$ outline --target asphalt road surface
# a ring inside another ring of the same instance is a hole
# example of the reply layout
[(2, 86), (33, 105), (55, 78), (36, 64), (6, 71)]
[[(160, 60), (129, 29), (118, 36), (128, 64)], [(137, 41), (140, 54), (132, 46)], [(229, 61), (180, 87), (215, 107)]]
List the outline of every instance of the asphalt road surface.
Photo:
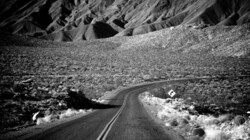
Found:
[(176, 134), (168, 130), (158, 123), (154, 121), (144, 108), (138, 99), (138, 95), (147, 89), (150, 85), (143, 85), (129, 88), (118, 91), (119, 93), (108, 103), (111, 105), (110, 108), (100, 109), (80, 118), (61, 124), (46, 130), (41, 133), (28, 138), (28, 140), (94, 140), (98, 139), (99, 140), (103, 139), (112, 140), (170, 140), (178, 140), (182, 138)]

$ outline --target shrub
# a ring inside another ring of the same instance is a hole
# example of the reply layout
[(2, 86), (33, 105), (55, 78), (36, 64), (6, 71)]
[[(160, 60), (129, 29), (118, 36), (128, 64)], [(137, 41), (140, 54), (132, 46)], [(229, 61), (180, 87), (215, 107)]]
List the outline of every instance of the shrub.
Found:
[(151, 88), (150, 92), (153, 96), (158, 97), (164, 99), (168, 98), (169, 97), (166, 93), (164, 89), (165, 88), (160, 87), (156, 87), (152, 89)]

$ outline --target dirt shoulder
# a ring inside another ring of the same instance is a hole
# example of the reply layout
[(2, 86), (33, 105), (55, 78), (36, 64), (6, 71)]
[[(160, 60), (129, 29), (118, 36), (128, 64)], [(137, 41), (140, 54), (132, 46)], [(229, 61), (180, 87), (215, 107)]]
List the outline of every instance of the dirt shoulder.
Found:
[(2, 134), (1, 135), (0, 133), (1, 137), (0, 139), (5, 140), (10, 140), (15, 139), (17, 140), (24, 139), (31, 136), (36, 134), (41, 133), (46, 130), (61, 124), (64, 123), (68, 122), (73, 120), (87, 115), (91, 113), (96, 110), (94, 110), (83, 114), (79, 114), (66, 118), (62, 118), (64, 119), (57, 120), (53, 122), (47, 123), (42, 124), (29, 127), (21, 129), (14, 131), (10, 131), (6, 133)]
[(182, 135), (182, 134), (175, 130), (170, 127), (166, 126), (164, 122), (165, 121), (163, 121), (158, 117), (157, 116), (158, 112), (162, 107), (157, 105), (156, 103), (154, 106), (143, 101), (143, 96), (141, 95), (137, 98), (139, 98), (139, 100), (143, 106), (146, 110), (150, 117), (160, 126), (164, 129), (166, 133), (173, 136), (174, 133), (177, 139), (181, 139), (185, 140), (185, 139)]
[(185, 104), (185, 100), (180, 98), (170, 99), (172, 98), (163, 99), (156, 97), (152, 96), (149, 92), (144, 92), (139, 97), (141, 101), (145, 108), (154, 120), (160, 124), (167, 129), (182, 136), (188, 140), (217, 140), (221, 140), (225, 139), (229, 140), (242, 139), (249, 139), (250, 130), (249, 123), (250, 123), (249, 119), (241, 115), (223, 114), (217, 116), (213, 116), (213, 114), (209, 114), (205, 115), (203, 114), (199, 114), (195, 108), (195, 106), (191, 106), (187, 104)]
[[(20, 139), (24, 139), (31, 136), (36, 134), (41, 133), (46, 130), (61, 124), (64, 123), (68, 122), (73, 120), (87, 115), (97, 110), (88, 110), (87, 112), (78, 114), (65, 118), (57, 120), (54, 121), (49, 123), (45, 123), (38, 125), (28, 127), (24, 128), (20, 128), (17, 130), (10, 131), (5, 133), (1, 133), (0, 135), (2, 140)], [(108, 104), (113, 97), (116, 96), (118, 92), (124, 88), (122, 87), (119, 88), (106, 94), (97, 101), (99, 101), (103, 104)]]

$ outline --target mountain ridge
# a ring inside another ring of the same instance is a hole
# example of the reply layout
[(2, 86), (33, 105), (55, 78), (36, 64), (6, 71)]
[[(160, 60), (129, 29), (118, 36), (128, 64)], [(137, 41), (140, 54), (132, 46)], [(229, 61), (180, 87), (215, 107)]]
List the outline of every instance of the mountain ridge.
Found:
[(147, 1), (139, 0), (39, 0), (41, 1), (15, 0), (11, 1), (3, 0), (0, 7), (0, 15), (1, 19), (0, 24), (0, 30), (12, 33), (13, 34), (24, 34), (49, 40), (60, 41), (68, 41), (87, 40), (111, 37), (116, 35), (119, 36), (130, 36), (139, 34), (143, 34), (179, 25), (195, 26), (200, 25), (212, 26), (217, 25), (223, 26), (240, 25), (250, 22), (250, 2), (247, 0), (212, 0), (208, 1), (204, 0), (190, 0), (186, 1), (180, 0), (145, 0)]

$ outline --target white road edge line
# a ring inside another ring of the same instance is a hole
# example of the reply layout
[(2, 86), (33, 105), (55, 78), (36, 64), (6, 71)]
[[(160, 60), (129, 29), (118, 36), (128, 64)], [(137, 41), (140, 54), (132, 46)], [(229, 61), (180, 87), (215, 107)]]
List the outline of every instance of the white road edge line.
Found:
[[(107, 136), (113, 125), (123, 110), (126, 103), (126, 102), (128, 95), (129, 94), (127, 94), (123, 103), (122, 107), (120, 109), (107, 125), (105, 127), (101, 133), (98, 137), (97, 140), (105, 140)], [(184, 81), (193, 80), (210, 79), (214, 79), (219, 78), (221, 77), (214, 77), (202, 76), (204, 77), (184, 78), (179, 78), (167, 80), (158, 81), (154, 82), (138, 84), (139, 85), (132, 86), (130, 87), (134, 87), (146, 85), (158, 84), (162, 83), (173, 82)], [(249, 75), (243, 75), (239, 76), (228, 76), (222, 78), (226, 78), (243, 77), (249, 77)]]
[(119, 110), (111, 120), (105, 127), (101, 133), (98, 137), (97, 140), (105, 140), (107, 136), (113, 125), (119, 116), (122, 112), (126, 104), (127, 99), (128, 95), (128, 93), (125, 98), (122, 106)]

